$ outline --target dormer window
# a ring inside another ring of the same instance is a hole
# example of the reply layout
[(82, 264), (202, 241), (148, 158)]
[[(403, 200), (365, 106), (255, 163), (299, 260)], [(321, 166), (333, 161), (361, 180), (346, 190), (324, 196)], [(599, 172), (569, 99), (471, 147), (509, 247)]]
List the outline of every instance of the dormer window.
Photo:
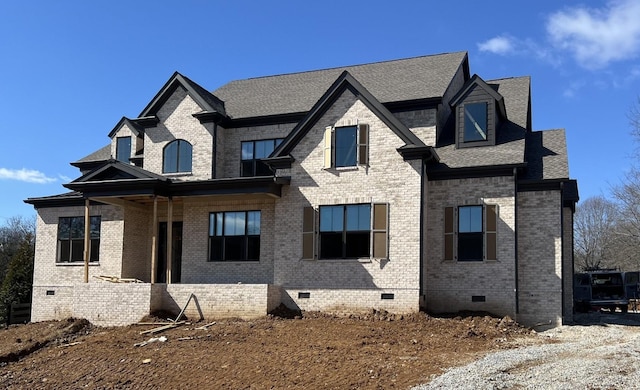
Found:
[(165, 146), (163, 154), (163, 173), (176, 173), (191, 172), (192, 168), (192, 145), (188, 142), (184, 140), (174, 140)]
[(474, 75), (451, 100), (451, 105), (454, 109), (455, 121), (455, 143), (457, 148), (467, 148), (474, 147), (495, 146), (498, 141), (498, 133), (503, 123), (508, 120), (503, 96), (498, 92), (499, 84), (488, 84), (478, 76)]
[(464, 104), (463, 111), (464, 109), (464, 142), (482, 141), (486, 141), (488, 132), (487, 111), (487, 102), (482, 102), (480, 103), (472, 103)]
[(118, 137), (116, 141), (116, 158), (117, 160), (127, 164), (130, 162), (131, 152), (131, 137)]

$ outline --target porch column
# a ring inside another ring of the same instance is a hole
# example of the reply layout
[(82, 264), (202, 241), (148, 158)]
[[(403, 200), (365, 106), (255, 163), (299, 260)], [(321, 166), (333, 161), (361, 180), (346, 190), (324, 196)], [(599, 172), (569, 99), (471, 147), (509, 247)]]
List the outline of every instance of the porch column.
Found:
[(156, 283), (157, 256), (157, 246), (158, 224), (158, 209), (157, 195), (153, 195), (153, 206), (152, 229), (152, 236), (151, 243), (152, 247), (151, 254), (151, 277), (150, 279), (152, 284)]
[(84, 259), (84, 283), (88, 283), (89, 275), (89, 269), (90, 247), (90, 201), (88, 197), (85, 200), (84, 226), (84, 251), (83, 255)]
[(173, 227), (172, 229), (173, 219), (173, 202), (172, 197), (168, 198), (167, 223), (167, 232), (166, 255), (166, 283), (171, 284), (172, 264), (173, 256), (172, 239), (172, 235)]

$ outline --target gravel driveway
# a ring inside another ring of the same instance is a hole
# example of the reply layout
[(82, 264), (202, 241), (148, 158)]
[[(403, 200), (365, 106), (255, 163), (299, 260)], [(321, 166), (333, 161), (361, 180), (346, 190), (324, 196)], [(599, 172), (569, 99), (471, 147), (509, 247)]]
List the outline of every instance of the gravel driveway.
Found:
[(547, 344), (524, 347), (492, 353), (484, 358), (462, 367), (451, 369), (428, 384), (414, 387), (413, 390), (434, 389), (614, 389), (640, 389), (640, 313), (618, 314), (591, 313), (577, 316), (576, 325), (566, 326), (539, 333), (541, 337), (545, 337), (558, 342)]

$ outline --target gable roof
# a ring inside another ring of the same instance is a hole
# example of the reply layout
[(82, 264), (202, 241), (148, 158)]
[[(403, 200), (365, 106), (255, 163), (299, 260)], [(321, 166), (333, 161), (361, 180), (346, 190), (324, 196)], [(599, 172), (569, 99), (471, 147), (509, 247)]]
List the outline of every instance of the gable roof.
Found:
[(435, 150), (440, 157), (440, 169), (453, 169), (478, 168), (494, 166), (525, 166), (525, 136), (531, 130), (530, 97), (530, 80), (529, 76), (491, 80), (487, 80), (486, 85), (504, 98), (505, 109), (508, 114), (508, 118), (502, 125), (497, 134), (496, 145), (471, 148), (464, 148), (456, 149), (453, 139), (453, 131), (451, 128), (451, 137), (441, 144), (437, 145)]
[[(345, 91), (348, 90), (355, 94), (358, 98), (400, 138), (405, 142), (405, 146), (400, 152), (410, 149), (413, 153), (418, 150), (424, 153), (431, 153), (433, 149), (427, 146), (405, 125), (400, 121), (361, 84), (347, 71), (343, 71), (342, 73), (322, 96), (314, 105), (304, 118), (303, 120), (299, 122), (285, 139), (272, 153), (272, 159), (280, 159), (287, 158), (293, 149), (304, 137), (320, 118)], [(436, 158), (434, 153), (432, 157)]]
[(452, 99), (450, 103), (451, 107), (457, 105), (460, 101), (464, 99), (468, 92), (475, 86), (476, 86), (482, 89), (496, 101), (499, 113), (503, 118), (507, 117), (505, 107), (504, 100), (503, 96), (485, 82), (481, 77), (476, 74), (474, 74), (465, 84)]
[(397, 60), (311, 71), (233, 81), (212, 92), (224, 102), (227, 115), (233, 119), (267, 116), (281, 114), (309, 112), (322, 95), (343, 72), (347, 71), (364, 85), (382, 104), (428, 98), (441, 98), (445, 93), (456, 73), (462, 68), (468, 78), (468, 60), (466, 52), (456, 52)]
[(193, 81), (177, 72), (175, 72), (151, 101), (142, 111), (138, 117), (145, 118), (155, 115), (160, 108), (178, 87), (182, 86), (196, 103), (202, 108), (203, 112), (225, 114), (225, 103), (215, 96)]
[(144, 133), (144, 127), (140, 126), (135, 122), (123, 116), (114, 127), (108, 135), (111, 139), (125, 124), (137, 137)]

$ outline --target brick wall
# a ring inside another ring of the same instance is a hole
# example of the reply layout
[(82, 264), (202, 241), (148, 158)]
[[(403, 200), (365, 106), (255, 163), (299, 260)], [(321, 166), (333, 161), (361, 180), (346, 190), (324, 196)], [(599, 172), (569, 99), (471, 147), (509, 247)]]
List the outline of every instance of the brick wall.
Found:
[[(223, 200), (219, 198), (185, 199), (184, 209), (182, 271), (182, 282), (191, 284), (202, 283), (223, 283), (268, 284), (273, 282), (274, 248), (276, 241), (273, 227), (275, 223), (274, 206), (274, 199), (266, 197), (262, 199), (244, 200)], [(219, 211), (247, 211), (250, 210), (261, 210), (260, 261), (208, 262), (209, 213)], [(282, 236), (279, 241), (286, 241), (286, 236)]]
[(286, 306), (306, 311), (320, 311), (339, 314), (362, 313), (372, 309), (381, 310), (386, 310), (393, 313), (407, 313), (416, 312), (419, 305), (419, 295), (417, 289), (388, 288), (352, 289), (346, 288), (324, 289), (292, 289), (288, 288), (283, 291), (282, 301)]
[[(508, 315), (515, 318), (515, 217), (514, 178), (510, 176), (500, 177), (428, 181), (426, 237), (427, 256), (423, 274), (425, 296), (423, 303), (430, 312), (454, 312), (465, 310), (488, 311), (500, 316)], [(473, 261), (463, 262), (452, 260), (444, 260), (444, 221), (445, 207), (455, 207), (465, 205), (481, 205), (490, 204), (498, 206), (497, 261)], [(484, 296), (484, 301), (472, 301), (474, 296)]]
[(73, 288), (73, 316), (79, 318), (85, 318), (95, 325), (102, 326), (119, 326), (139, 322), (142, 318), (150, 313), (151, 297), (151, 285), (144, 283), (124, 283), (95, 282), (75, 284)]
[[(420, 189), (420, 161), (405, 162), (396, 149), (404, 145), (403, 141), (349, 91), (345, 92), (308, 132), (291, 153), (295, 160), (290, 170), (279, 171), (279, 175), (292, 176), (291, 185), (283, 189), (282, 199), (275, 203), (275, 224), (274, 283), (282, 286), (295, 298), (287, 304), (328, 311), (341, 306), (368, 308), (383, 305), (391, 311), (418, 310), (419, 283)], [(389, 203), (389, 259), (375, 259), (371, 261), (345, 260), (302, 260), (302, 215), (304, 206), (312, 206), (363, 203), (372, 202)], [(325, 127), (355, 122), (368, 124), (370, 131), (369, 166), (340, 169), (323, 169), (323, 136)], [(396, 291), (400, 285), (403, 290), (394, 300), (381, 302), (380, 293), (387, 291)], [(297, 291), (313, 290), (312, 299), (297, 302)]]
[(178, 87), (156, 115), (160, 121), (156, 127), (147, 129), (145, 133), (144, 148), (144, 169), (162, 175), (163, 153), (164, 147), (170, 142), (176, 139), (183, 139), (192, 144), (192, 172), (187, 174), (168, 174), (172, 177), (177, 177), (183, 180), (205, 180), (211, 178), (212, 162), (213, 123), (201, 124), (198, 119), (194, 118), (193, 114), (202, 111), (195, 101), (189, 96), (184, 88)]
[(218, 149), (221, 152), (222, 162), (218, 167), (218, 177), (236, 177), (240, 176), (241, 148), (241, 141), (251, 141), (280, 138), (284, 138), (288, 135), (295, 125), (295, 123), (287, 123), (274, 125), (247, 127), (241, 128), (223, 129), (219, 128), (218, 134), (224, 136), (219, 140)]
[(527, 325), (546, 324), (553, 326), (561, 324), (562, 310), (562, 285), (561, 281), (562, 263), (562, 245), (560, 215), (561, 209), (561, 200), (560, 191), (535, 191), (518, 193), (518, 265), (520, 308), (519, 321)]

